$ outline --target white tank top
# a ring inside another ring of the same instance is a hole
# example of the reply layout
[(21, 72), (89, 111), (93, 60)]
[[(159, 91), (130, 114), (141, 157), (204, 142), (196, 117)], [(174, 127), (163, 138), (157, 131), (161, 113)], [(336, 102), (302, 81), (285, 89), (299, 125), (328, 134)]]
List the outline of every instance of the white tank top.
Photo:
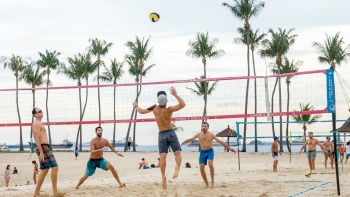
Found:
[(350, 145), (347, 145), (346, 148), (346, 154), (350, 154)]

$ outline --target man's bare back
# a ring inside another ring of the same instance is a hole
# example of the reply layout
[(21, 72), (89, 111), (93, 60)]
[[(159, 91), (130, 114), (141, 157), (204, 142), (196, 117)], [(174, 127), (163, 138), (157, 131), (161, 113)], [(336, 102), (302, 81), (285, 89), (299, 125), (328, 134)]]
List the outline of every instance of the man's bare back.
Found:
[(171, 120), (172, 115), (173, 111), (169, 108), (171, 107), (162, 107), (158, 105), (153, 109), (153, 113), (155, 117), (159, 131), (162, 131), (172, 129)]

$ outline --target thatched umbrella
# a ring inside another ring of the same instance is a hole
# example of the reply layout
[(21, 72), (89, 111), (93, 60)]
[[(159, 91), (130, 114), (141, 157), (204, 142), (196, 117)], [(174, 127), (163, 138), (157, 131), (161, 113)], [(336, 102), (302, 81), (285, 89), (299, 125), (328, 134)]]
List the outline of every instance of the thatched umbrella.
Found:
[(343, 125), (337, 129), (335, 130), (339, 133), (344, 133), (344, 144), (346, 141), (346, 134), (350, 133), (350, 117), (346, 120), (348, 121), (345, 121)]
[[(217, 137), (227, 137), (227, 144), (229, 147), (229, 138), (232, 137), (237, 137), (237, 135), (236, 131), (235, 131), (231, 129), (230, 128), (228, 124), (228, 127), (222, 131), (216, 134)], [(229, 152), (229, 150), (226, 151)], [(241, 135), (240, 136), (241, 138)]]

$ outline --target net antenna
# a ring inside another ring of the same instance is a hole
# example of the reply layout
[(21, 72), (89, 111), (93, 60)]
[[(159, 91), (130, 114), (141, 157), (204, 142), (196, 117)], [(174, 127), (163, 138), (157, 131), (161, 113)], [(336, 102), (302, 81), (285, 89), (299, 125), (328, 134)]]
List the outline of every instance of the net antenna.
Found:
[(264, 54), (265, 70), (265, 76), (264, 80), (265, 90), (265, 102), (267, 118), (267, 121), (271, 121), (270, 106), (269, 96), (268, 85), (267, 69), (266, 58), (266, 42), (268, 41), (263, 41), (262, 43), (264, 46)]

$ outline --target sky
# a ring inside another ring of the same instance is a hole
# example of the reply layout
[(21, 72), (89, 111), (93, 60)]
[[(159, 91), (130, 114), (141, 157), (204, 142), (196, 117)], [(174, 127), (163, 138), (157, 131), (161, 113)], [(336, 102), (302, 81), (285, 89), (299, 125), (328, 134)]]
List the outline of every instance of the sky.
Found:
[[(75, 54), (86, 52), (90, 38), (102, 39), (114, 43), (108, 55), (102, 59), (106, 61), (111, 58), (116, 58), (120, 63), (128, 52), (125, 42), (135, 40), (135, 36), (146, 39), (150, 37), (150, 44), (153, 48), (153, 53), (147, 65), (156, 64), (156, 70), (148, 75), (145, 81), (157, 81), (173, 79), (188, 79), (196, 77), (203, 69), (200, 59), (192, 59), (184, 54), (189, 49), (188, 42), (195, 39), (196, 34), (208, 32), (210, 38), (217, 38), (219, 42), (216, 47), (225, 51), (225, 55), (217, 59), (211, 59), (207, 61), (207, 72), (210, 77), (221, 77), (246, 75), (246, 47), (234, 44), (233, 39), (238, 37), (237, 28), (242, 27), (244, 23), (235, 18), (228, 8), (221, 6), (224, 2), (232, 5), (234, 1), (226, 0), (178, 0), (174, 1), (164, 0), (152, 0), (148, 1), (136, 0), (121, 1), (109, 0), (94, 1), (90, 0), (53, 0), (49, 1), (41, 0), (1, 0), (0, 5), (0, 57), (9, 57), (13, 54), (38, 60), (38, 52), (51, 51), (55, 50), (61, 52), (60, 61), (67, 64), (67, 57), (71, 57)], [(337, 31), (344, 39), (345, 43), (350, 44), (350, 26), (348, 9), (350, 2), (339, 0), (293, 0), (265, 0), (265, 7), (257, 17), (251, 19), (251, 27), (266, 33), (270, 28), (274, 30), (278, 28), (287, 29), (294, 28), (293, 34), (299, 34), (294, 44), (287, 55), (289, 59), (300, 60), (304, 62), (301, 70), (326, 69), (328, 65), (320, 64), (317, 59), (318, 55), (316, 49), (311, 46), (313, 42), (324, 42), (326, 34), (334, 36)], [(146, 125), (152, 132), (138, 136), (138, 144), (147, 145), (157, 144), (157, 129), (154, 123)], [(0, 89), (14, 88), (14, 78), (11, 72), (0, 66)], [(198, 130), (198, 123), (182, 122), (178, 125), (184, 127), (185, 131), (178, 134), (180, 141), (192, 136), (194, 131)], [(3, 128), (1, 132), (12, 131), (5, 138), (1, 138), (0, 143), (14, 144), (18, 142), (18, 133), (11, 128)], [(51, 78), (54, 86), (76, 85), (75, 81), (67, 80), (63, 75), (53, 74)], [(233, 128), (235, 120), (226, 120), (225, 123), (213, 121), (211, 129), (215, 131), (219, 131), (225, 128), (228, 123)], [(265, 60), (256, 55), (257, 75), (265, 74)], [(76, 131), (72, 133), (58, 132), (53, 133), (56, 140), (61, 142), (67, 136), (73, 141)], [(337, 119), (347, 119), (349, 114), (345, 107), (339, 107)], [(337, 68), (345, 77), (350, 70), (348, 62)], [(160, 20), (153, 24), (148, 17), (151, 12), (157, 12), (160, 16)], [(119, 83), (132, 83), (134, 79), (126, 73)], [(83, 141), (88, 141), (95, 135), (91, 126), (86, 126), (91, 130), (90, 134), (85, 135)], [(122, 139), (125, 135), (122, 131), (116, 138)], [(20, 83), (20, 88), (27, 88), (28, 84)], [(24, 141), (29, 139), (28, 132), (24, 136)], [(324, 119), (330, 118), (329, 114), (325, 115)], [(110, 133), (104, 137), (111, 138)], [(274, 61), (267, 58), (267, 62)], [(90, 84), (97, 83), (91, 80)], [(343, 97), (340, 93), (338, 97)]]

